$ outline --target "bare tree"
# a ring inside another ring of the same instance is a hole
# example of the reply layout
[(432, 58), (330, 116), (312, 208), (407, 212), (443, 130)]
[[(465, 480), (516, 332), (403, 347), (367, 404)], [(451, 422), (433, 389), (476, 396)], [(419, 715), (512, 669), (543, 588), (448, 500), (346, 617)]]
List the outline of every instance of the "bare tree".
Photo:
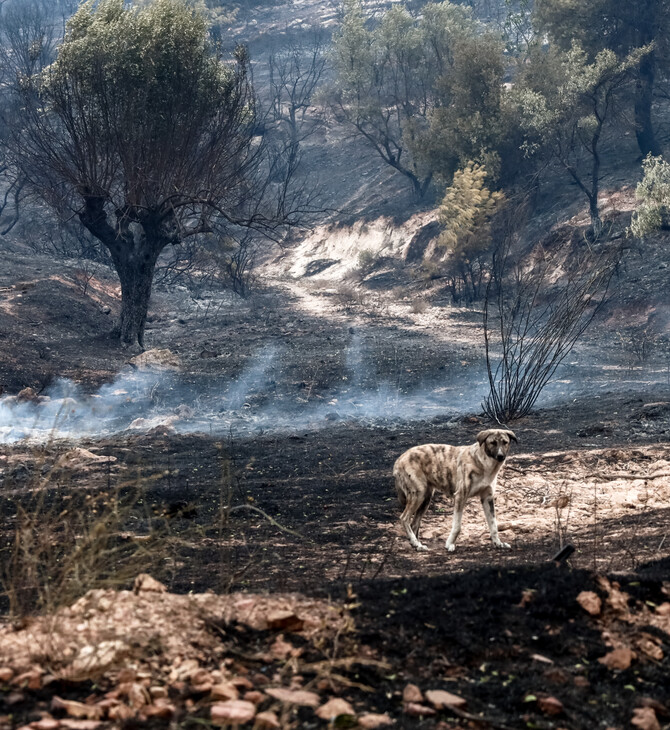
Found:
[(290, 165), (298, 155), (300, 144), (313, 135), (323, 123), (322, 116), (316, 112), (312, 99), (323, 76), (326, 64), (325, 34), (323, 30), (314, 27), (308, 35), (307, 39), (292, 41), (282, 48), (272, 53), (269, 58), (270, 86), (272, 117), (283, 129), (289, 140)]
[(8, 146), (11, 139), (10, 125), (18, 123), (15, 105), (16, 100), (10, 92), (21, 80), (40, 72), (53, 60), (60, 35), (55, 14), (58, 9), (43, 0), (11, 0), (0, 5), (0, 103), (2, 111), (0, 122), (0, 221), (0, 235), (6, 235), (14, 228), (19, 220), (21, 205), (27, 196), (28, 191), (25, 177), (11, 162)]
[(530, 255), (520, 260), (515, 245), (514, 207), (509, 207), (507, 230), (496, 250), (484, 305), (484, 335), (490, 392), (483, 405), (486, 414), (503, 424), (528, 414), (555, 371), (591, 323), (604, 302), (619, 256), (608, 247), (596, 252), (582, 241), (569, 252), (550, 252), (537, 245)]

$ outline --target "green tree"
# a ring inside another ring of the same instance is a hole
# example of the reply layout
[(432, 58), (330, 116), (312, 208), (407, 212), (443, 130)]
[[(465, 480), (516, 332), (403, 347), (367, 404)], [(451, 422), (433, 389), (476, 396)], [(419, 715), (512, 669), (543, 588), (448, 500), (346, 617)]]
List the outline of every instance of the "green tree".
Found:
[(664, 158), (648, 156), (643, 163), (644, 178), (637, 186), (636, 195), (641, 204), (634, 214), (631, 225), (631, 232), (636, 236), (641, 237), (667, 226), (670, 213), (670, 165)]
[(670, 2), (666, 0), (636, 0), (629, 2), (613, 0), (536, 0), (534, 8), (534, 24), (564, 50), (568, 50), (577, 41), (593, 60), (601, 50), (611, 49), (622, 62), (635, 48), (654, 46), (641, 60), (636, 70), (636, 80), (634, 97), (635, 129), (639, 147), (643, 155), (660, 155), (660, 148), (652, 121), (652, 106), (654, 89), (659, 70), (667, 68), (668, 48), (668, 36), (670, 32)]
[(587, 198), (594, 237), (599, 237), (602, 228), (598, 202), (599, 198), (603, 135), (619, 111), (618, 96), (650, 49), (637, 49), (620, 61), (612, 50), (601, 51), (591, 63), (586, 53), (578, 44), (565, 53), (555, 48), (546, 53), (537, 49), (531, 56), (531, 61), (511, 95), (518, 108), (522, 127), (526, 134), (524, 148), (527, 154), (546, 152), (564, 168)]
[(72, 16), (55, 62), (41, 73), (21, 78), (18, 91), (22, 110), (12, 145), (15, 163), (31, 186), (54, 206), (74, 212), (81, 224), (108, 249), (121, 283), (122, 302), (118, 333), (123, 344), (142, 345), (155, 264), (162, 250), (187, 238), (223, 229), (226, 233), (248, 226), (272, 236), (296, 221), (296, 204), (287, 178), (281, 186), (269, 182), (276, 159), (259, 134), (256, 102), (249, 76), (247, 52), (239, 48), (234, 62), (224, 63), (212, 46), (205, 16), (185, 0), (156, 0), (131, 8), (121, 0), (89, 0)]
[(487, 172), (484, 166), (470, 161), (463, 169), (456, 171), (452, 183), (446, 190), (438, 211), (438, 220), (445, 227), (437, 241), (436, 247), (438, 255), (447, 260), (446, 275), (451, 281), (453, 299), (459, 299), (459, 283), (463, 295), (470, 301), (478, 299), (486, 271), (485, 260), (490, 250), (492, 239), (490, 221), (505, 199), (503, 192), (491, 191), (487, 185)]
[(426, 4), (417, 18), (398, 4), (383, 15), (378, 23), (369, 27), (360, 0), (346, 0), (342, 26), (334, 36), (333, 53), (336, 80), (330, 94), (331, 106), (338, 120), (350, 126), (390, 165), (410, 180), (418, 197), (424, 197), (436, 172), (449, 181), (458, 165), (470, 159), (478, 159), (491, 144), (488, 122), (499, 101), (503, 70), (501, 43), (482, 30), (465, 7), (446, 2)]

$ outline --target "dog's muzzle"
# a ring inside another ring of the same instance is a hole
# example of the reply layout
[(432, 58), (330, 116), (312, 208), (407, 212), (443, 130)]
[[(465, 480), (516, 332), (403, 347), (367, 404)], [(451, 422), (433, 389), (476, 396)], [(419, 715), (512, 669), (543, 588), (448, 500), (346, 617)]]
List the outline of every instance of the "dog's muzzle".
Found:
[(505, 459), (506, 458), (504, 454), (498, 453), (495, 458), (500, 462), (503, 462)]

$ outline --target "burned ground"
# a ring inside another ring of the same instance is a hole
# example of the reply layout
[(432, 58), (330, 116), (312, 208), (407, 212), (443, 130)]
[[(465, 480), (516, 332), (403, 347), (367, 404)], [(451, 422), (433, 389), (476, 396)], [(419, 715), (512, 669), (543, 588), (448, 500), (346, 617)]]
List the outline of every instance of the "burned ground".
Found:
[[(137, 396), (117, 374), (138, 373), (100, 332), (119, 303), (108, 280), (96, 276), (85, 295), (56, 267), (42, 278), (20, 269), (17, 286), (7, 279), (2, 320), (15, 347), (3, 347), (3, 376), (8, 394), (67, 375), (83, 381), (79, 404), (116, 390), (120, 416), (87, 424), (73, 440), (46, 439), (1, 446), (3, 587), (19, 587), (35, 607), (45, 596), (10, 570), (21, 506), (38, 507), (32, 526), (50, 538), (57, 559), (73, 506), (94, 511), (112, 499), (123, 508), (109, 530), (106, 546), (117, 562), (98, 578), (107, 604), (116, 602), (114, 589), (131, 587), (130, 567), (150, 572), (178, 597), (235, 591), (272, 596), (287, 591), (332, 603), (351, 619), (346, 631), (317, 643), (285, 629), (283, 640), (303, 654), (272, 654), (279, 630), (236, 622), (210, 627), (206, 646), (181, 652), (217, 681), (221, 666), (262, 693), (258, 709), (276, 711), (284, 727), (325, 727), (311, 709), (271, 698), (266, 689), (291, 687), (347, 699), (361, 720), (365, 711), (388, 715), (398, 727), (626, 728), (637, 709), (667, 722), (667, 558), (670, 548), (670, 390), (667, 372), (667, 323), (659, 291), (666, 275), (656, 262), (662, 242), (653, 238), (619, 274), (634, 278), (611, 300), (598, 325), (571, 356), (534, 413), (513, 425), (519, 439), (500, 481), (497, 508), (502, 537), (513, 549), (493, 550), (478, 503), (469, 504), (455, 554), (443, 551), (451, 520), (451, 502), (438, 495), (428, 514), (422, 537), (432, 550), (414, 553), (396, 522), (399, 511), (391, 474), (393, 461), (407, 448), (421, 442), (471, 443), (486, 423), (480, 412), (483, 371), (477, 309), (453, 306), (446, 295), (412, 279), (389, 291), (367, 288), (365, 282), (332, 287), (322, 281), (282, 279), (246, 303), (225, 292), (157, 291), (146, 337), (153, 347), (169, 349), (183, 364), (180, 373), (148, 375)], [(96, 723), (119, 724), (107, 711), (51, 704), (54, 696), (96, 705), (107, 692), (119, 692), (119, 666), (90, 681), (73, 682), (62, 672), (69, 659), (37, 654), (31, 674), (4, 673), (2, 723), (14, 728), (47, 712), (68, 728), (69, 712), (90, 712)], [(167, 652), (151, 639), (148, 659), (133, 655), (139, 682), (163, 687), (172, 707), (151, 723), (187, 725), (210, 721), (210, 692), (166, 661)], [(251, 374), (266, 346), (279, 343), (278, 354), (236, 397), (235, 416), (228, 424), (232, 388)], [(125, 691), (101, 701), (126, 708), (126, 723), (149, 723), (145, 710), (130, 707)], [(425, 692), (445, 689), (466, 702), (438, 711)], [(592, 617), (576, 600), (584, 590), (597, 593), (604, 607)], [(78, 598), (66, 580), (61, 595), (42, 602), (51, 611)], [(577, 548), (567, 563), (555, 567), (549, 560), (565, 542)], [(32, 619), (5, 624), (3, 636), (15, 638), (35, 624)], [(612, 666), (597, 661), (620, 649), (625, 651)], [(90, 537), (84, 524), (73, 536), (80, 546)], [(121, 565), (136, 545), (138, 562)], [(49, 328), (38, 317), (40, 307), (49, 314)], [(1, 664), (12, 665), (0, 647)]]

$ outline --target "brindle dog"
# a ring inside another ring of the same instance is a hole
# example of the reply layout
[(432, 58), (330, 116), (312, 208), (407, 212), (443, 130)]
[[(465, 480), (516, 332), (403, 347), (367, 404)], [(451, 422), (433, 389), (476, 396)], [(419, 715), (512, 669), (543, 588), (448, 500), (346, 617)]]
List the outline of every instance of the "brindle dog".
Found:
[(511, 430), (492, 429), (479, 432), (475, 445), (458, 447), (444, 444), (427, 444), (414, 447), (406, 451), (396, 460), (393, 470), (397, 492), (403, 509), (400, 519), (412, 546), (417, 550), (429, 550), (418, 540), (421, 521), (430, 503), (435, 489), (454, 496), (454, 513), (452, 529), (446, 543), (446, 549), (452, 552), (455, 548), (455, 542), (460, 532), (464, 507), (470, 497), (479, 495), (494, 547), (510, 548), (510, 545), (499, 540), (494, 501), (497, 476), (509, 452), (511, 441), (518, 441), (515, 435)]

